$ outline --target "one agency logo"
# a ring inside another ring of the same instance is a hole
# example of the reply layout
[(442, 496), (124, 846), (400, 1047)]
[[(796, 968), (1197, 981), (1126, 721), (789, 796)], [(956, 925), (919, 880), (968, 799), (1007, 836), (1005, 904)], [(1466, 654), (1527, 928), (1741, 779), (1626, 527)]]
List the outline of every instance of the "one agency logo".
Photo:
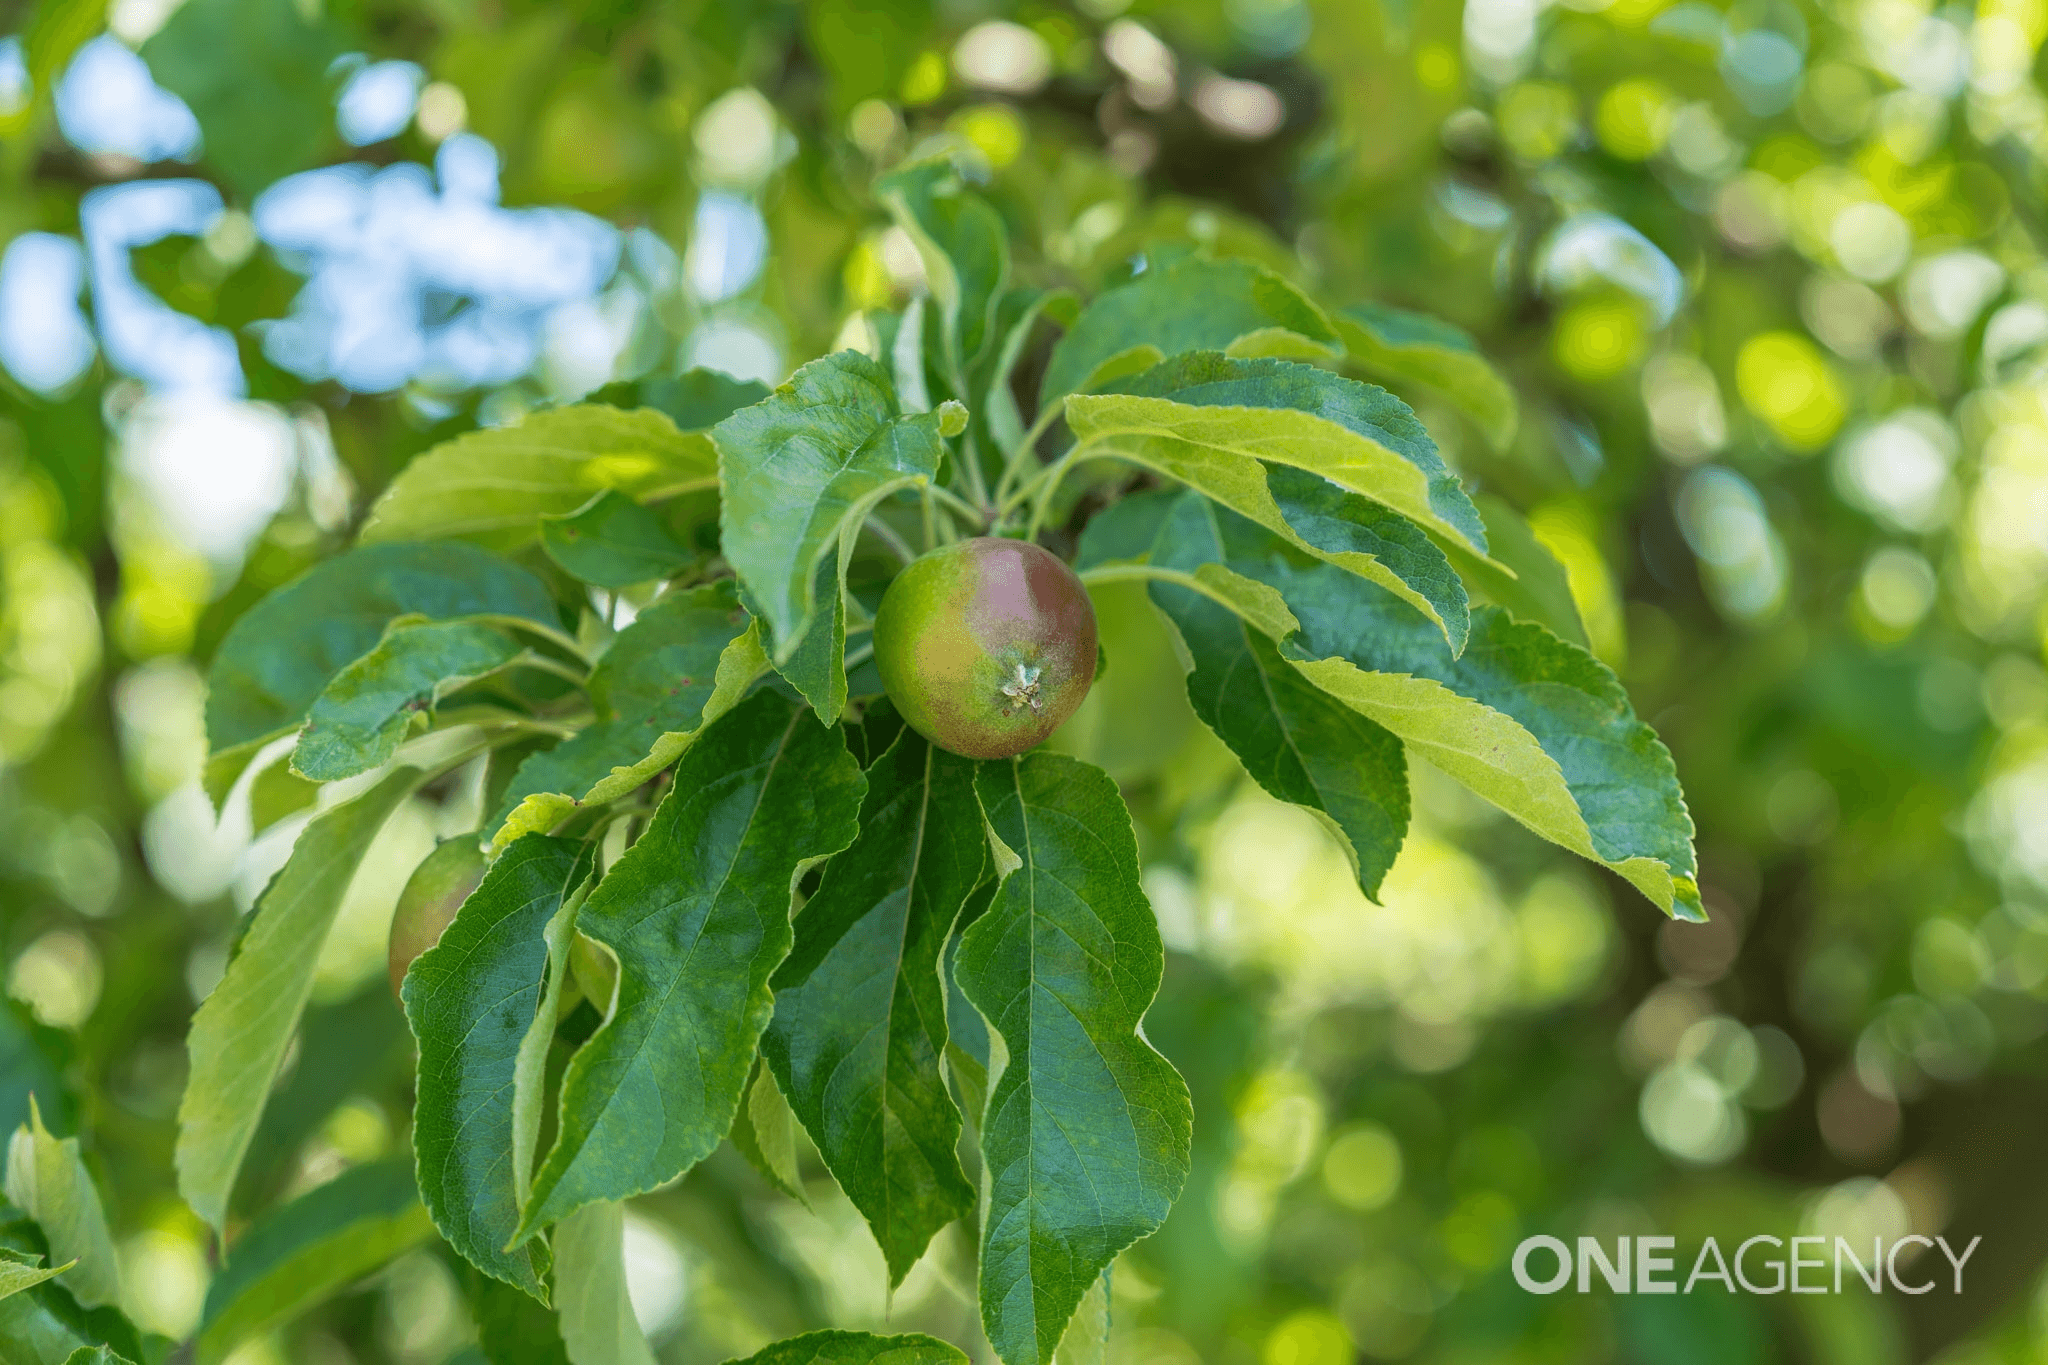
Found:
[[(1841, 1237), (1807, 1236), (1754, 1236), (1742, 1241), (1727, 1258), (1715, 1238), (1706, 1238), (1682, 1282), (1677, 1275), (1676, 1239), (1670, 1236), (1621, 1237), (1612, 1256), (1601, 1238), (1579, 1237), (1575, 1249), (1557, 1236), (1539, 1235), (1524, 1239), (1516, 1248), (1511, 1267), (1516, 1282), (1528, 1293), (1554, 1295), (1575, 1282), (1577, 1293), (1591, 1292), (1597, 1280), (1613, 1293), (1691, 1294), (1703, 1282), (1716, 1283), (1728, 1292), (1816, 1294), (1843, 1293), (1845, 1268), (1852, 1290), (1858, 1280), (1872, 1293), (1926, 1294), (1941, 1286), (1961, 1295), (1965, 1266), (1982, 1239), (1974, 1236), (1959, 1253), (1942, 1236), (1931, 1239), (1916, 1234), (1892, 1240), (1874, 1238), (1867, 1255)], [(1922, 1260), (1922, 1253), (1938, 1248), (1947, 1265)]]

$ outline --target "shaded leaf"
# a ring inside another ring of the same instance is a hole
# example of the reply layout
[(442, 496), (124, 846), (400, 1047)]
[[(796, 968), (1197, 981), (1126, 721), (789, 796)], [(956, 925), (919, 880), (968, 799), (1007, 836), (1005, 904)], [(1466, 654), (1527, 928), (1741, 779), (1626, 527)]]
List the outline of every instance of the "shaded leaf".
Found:
[(1440, 392), (1475, 422), (1495, 450), (1505, 450), (1512, 442), (1518, 422), (1518, 401), (1515, 391), (1480, 352), (1471, 337), (1461, 329), (1428, 315), (1371, 303), (1340, 309), (1335, 318), (1351, 360), (1366, 371), (1396, 381), (1417, 381)]
[(7, 1200), (36, 1220), (48, 1243), (51, 1263), (66, 1263), (64, 1286), (85, 1307), (117, 1303), (121, 1295), (121, 1277), (104, 1208), (96, 1187), (83, 1162), (77, 1137), (57, 1139), (45, 1128), (36, 1101), (31, 1096), (28, 1120), (11, 1136), (6, 1157), (5, 1188)]
[(836, 727), (825, 727), (773, 691), (763, 689), (706, 728), (678, 763), (673, 785), (645, 834), (616, 863), (583, 905), (578, 927), (615, 954), (620, 968), (613, 1012), (571, 1060), (563, 1083), (558, 1135), (539, 1172), (518, 1233), (522, 1239), (592, 1201), (621, 1199), (666, 1183), (709, 1154), (730, 1127), (773, 1005), (767, 979), (791, 946), (790, 897), (802, 869), (853, 842), (864, 782)]
[(529, 543), (539, 535), (541, 516), (572, 514), (600, 492), (611, 488), (641, 503), (717, 486), (716, 456), (706, 435), (681, 431), (670, 417), (652, 408), (624, 410), (600, 404), (581, 404), (533, 412), (516, 424), (477, 430), (440, 444), (409, 462), (375, 503), (360, 536), (366, 542), (466, 537), (503, 552)]
[(1071, 393), (1086, 392), (1115, 373), (1127, 374), (1166, 357), (1194, 351), (1215, 351), (1244, 356), (1330, 357), (1342, 348), (1336, 328), (1320, 308), (1279, 275), (1250, 261), (1189, 258), (1145, 271), (1129, 283), (1103, 293), (1090, 302), (1052, 352), (1040, 390), (1041, 405)]
[(732, 412), (766, 398), (770, 387), (756, 380), (742, 380), (721, 371), (699, 367), (675, 377), (644, 378), (639, 381), (607, 385), (591, 395), (591, 401), (626, 408), (645, 406), (657, 409), (672, 419), (680, 430), (687, 432), (707, 430)]
[[(10, 1365), (53, 1365), (70, 1360), (76, 1351), (106, 1346), (120, 1359), (139, 1362), (144, 1358), (142, 1337), (118, 1309), (111, 1307), (85, 1309), (58, 1279), (46, 1280), (0, 1298), (0, 1360)], [(35, 1223), (23, 1219), (0, 1224), (0, 1261), (32, 1266), (48, 1260), (48, 1247)]]
[(286, 1322), (431, 1236), (434, 1229), (415, 1189), (411, 1163), (388, 1161), (349, 1168), (337, 1177), (261, 1217), (233, 1242), (225, 1263), (208, 1288), (196, 1351), (200, 1362), (222, 1361), (242, 1342)]
[[(1177, 629), (1194, 664), (1185, 684), (1194, 712), (1233, 752), (1267, 793), (1318, 814), (1346, 851), (1362, 890), (1374, 897), (1402, 844), (1410, 817), (1406, 765), (1400, 741), (1386, 729), (1318, 689), (1283, 658), (1269, 633), (1245, 618), (1262, 619), (1259, 611), (1246, 605), (1236, 611), (1191, 588), (1155, 581), (1149, 592)], [(1191, 568), (1225, 557), (1215, 519), (1226, 514), (1205, 499), (1184, 496), (1173, 503), (1173, 514), (1160, 522), (1151, 560), (1166, 567)], [(1288, 628), (1283, 618), (1266, 616), (1267, 627), (1284, 635)]]
[[(357, 549), (323, 562), (247, 610), (227, 633), (209, 668), (206, 725), (209, 748), (217, 759), (236, 747), (255, 746), (296, 726), (322, 691), (346, 665), (375, 647), (392, 619), (412, 613), (435, 621), (477, 616), (514, 617), (558, 630), (559, 616), (546, 586), (528, 571), (467, 544), (385, 544)], [(209, 790), (215, 789), (217, 775), (209, 773)]]
[(835, 723), (844, 711), (850, 689), (845, 663), (846, 615), (838, 562), (829, 554), (818, 562), (814, 592), (819, 607), (801, 641), (786, 660), (779, 663), (776, 671), (808, 701), (822, 722)]
[(333, 138), (327, 76), (331, 63), (344, 52), (348, 39), (332, 18), (317, 10), (303, 10), (289, 0), (191, 0), (170, 14), (169, 20), (140, 49), (157, 83), (181, 97), (191, 108), (204, 138), (204, 156), (247, 200), (274, 181), (315, 162)]
[[(1463, 576), (1479, 600), (1495, 604), (1517, 618), (1539, 624), (1573, 644), (1591, 648), (1563, 565), (1536, 537), (1526, 521), (1502, 500), (1482, 493), (1475, 501), (1486, 521), (1491, 560), (1482, 560), (1452, 544), (1451, 551)], [(1501, 566), (1513, 572), (1512, 578)]]
[(677, 542), (659, 516), (622, 493), (607, 489), (571, 514), (541, 517), (541, 540), (547, 555), (566, 571), (586, 583), (612, 590), (674, 575), (695, 562), (698, 556)]
[(419, 1076), (413, 1134), (419, 1189), (436, 1226), (454, 1249), (479, 1269), (544, 1299), (545, 1245), (505, 1251), (519, 1220), (513, 1149), (515, 1074), (522, 1044), (538, 1012), (549, 949), (542, 932), (587, 871), (586, 844), (531, 834), (512, 843), (494, 863), (434, 947), (421, 954), (406, 975), (403, 992), (407, 1016), (419, 1045)]
[[(1269, 608), (1247, 616), (1278, 641), (1281, 654), (1317, 686), (1395, 733), (1413, 750), (1545, 838), (1614, 869), (1667, 913), (1701, 919), (1690, 819), (1668, 749), (1634, 712), (1614, 673), (1579, 647), (1491, 606), (1474, 611), (1468, 649), (1454, 660), (1436, 629), (1404, 602), (1305, 556), (1250, 522), (1184, 493), (1129, 498), (1106, 516), (1144, 518), (1157, 499), (1183, 499), (1173, 515), (1213, 518), (1223, 562), (1205, 564), (1200, 572), (1239, 579), (1241, 586), (1218, 601), (1251, 600), (1251, 588), (1279, 593), (1291, 620), (1275, 620)], [(1161, 545), (1194, 559), (1208, 552), (1165, 534)]]
[(818, 565), (836, 552), (840, 582), (862, 520), (873, 506), (894, 490), (922, 485), (936, 475), (942, 451), (939, 413), (902, 416), (886, 372), (873, 360), (849, 350), (804, 365), (766, 401), (733, 414), (713, 430), (720, 467), (722, 549), (771, 628), (775, 661), (787, 662), (801, 645), (818, 608)]
[(742, 1361), (734, 1360), (727, 1365), (965, 1365), (968, 1357), (952, 1345), (922, 1334), (883, 1336), (854, 1331), (828, 1330), (809, 1333), (777, 1342)]
[[(1442, 626), (1453, 653), (1461, 652), (1470, 630), (1467, 590), (1445, 554), (1415, 523), (1376, 502), (1347, 491), (1307, 470), (1281, 465), (1269, 465), (1267, 473), (1268, 488), (1289, 528), (1320, 556), (1373, 580), (1422, 609)], [(1372, 570), (1369, 563), (1385, 568), (1391, 580)], [(1466, 558), (1484, 563), (1477, 555)]]
[(655, 1359), (635, 1318), (627, 1292), (623, 1250), (623, 1206), (615, 1201), (588, 1204), (563, 1220), (556, 1232), (556, 1297), (562, 1342), (571, 1365), (655, 1365)]
[[(646, 781), (675, 760), (703, 724), (724, 713), (768, 666), (757, 643), (758, 629), (740, 608), (729, 580), (660, 597), (619, 634), (593, 671), (589, 691), (599, 719), (556, 747), (530, 755), (514, 774), (492, 820), (496, 848), (532, 829), (547, 829), (581, 802), (614, 799)], [(541, 824), (508, 823), (523, 803), (542, 794), (553, 794), (555, 803), (534, 812)]]
[(959, 911), (984, 875), (988, 852), (974, 790), (974, 765), (906, 731), (868, 771), (858, 839), (826, 864), (821, 884), (794, 920), (794, 948), (772, 979), (776, 1008), (761, 1050), (829, 1169), (871, 1227), (886, 1256), (892, 1286), (900, 1284), (938, 1230), (972, 1210), (975, 1197), (955, 1154), (962, 1124), (939, 1066), (948, 1040), (939, 960)]
[[(560, 1331), (558, 1314), (520, 1291), (468, 1267), (464, 1285), (480, 1349), (472, 1348), (475, 1360), (493, 1365), (571, 1365)], [(459, 1365), (459, 1356), (448, 1365)]]
[(522, 646), (503, 631), (475, 620), (428, 621), (402, 616), (391, 623), (376, 647), (343, 667), (313, 703), (290, 759), (292, 771), (315, 781), (332, 781), (366, 772), (391, 760), (406, 737), (416, 714), (429, 710), (449, 690), (502, 668), (520, 656)]
[(876, 182), (876, 193), (917, 247), (927, 282), (940, 314), (942, 349), (956, 398), (967, 399), (964, 382), (969, 367), (995, 338), (995, 314), (1009, 275), (1008, 235), (1000, 216), (982, 197), (967, 188), (949, 157), (916, 163), (893, 172)]
[(1192, 1123), (1189, 1093), (1181, 1077), (1138, 1033), (1141, 1015), (1159, 989), (1164, 949), (1142, 889), (1131, 821), (1114, 783), (1098, 769), (1061, 755), (1039, 753), (979, 766), (975, 785), (991, 828), (1016, 861), (989, 908), (963, 935), (955, 968), (960, 986), (1001, 1044), (981, 1133), (986, 1196), (979, 1262), (982, 1322), (998, 1355), (1010, 1365), (1045, 1365), (1086, 1292), (1120, 1250), (1159, 1227), (1187, 1177)]
[(180, 1107), (176, 1160), (180, 1195), (216, 1230), (223, 1225), (234, 1181), (311, 990), (315, 963), (359, 862), (386, 819), (425, 777), (416, 769), (400, 768), (366, 791), (318, 815), (300, 835), (288, 861), (260, 896), (221, 980), (196, 1011), (186, 1040), (192, 1064)]
[(314, 804), (318, 798), (319, 784), (292, 772), (288, 761), (270, 763), (252, 780), (249, 793), (251, 813), (252, 835), (260, 833), (282, 820)]
[(64, 1365), (135, 1365), (108, 1346), (101, 1346), (80, 1347), (65, 1360)]

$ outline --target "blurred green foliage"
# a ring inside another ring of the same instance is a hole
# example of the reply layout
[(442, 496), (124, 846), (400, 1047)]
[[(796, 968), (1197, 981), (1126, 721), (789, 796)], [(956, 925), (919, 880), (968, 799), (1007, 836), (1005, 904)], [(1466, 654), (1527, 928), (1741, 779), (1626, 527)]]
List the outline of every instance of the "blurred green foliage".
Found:
[[(1576, 866), (1448, 784), (1418, 773), (1416, 827), (1374, 905), (1321, 828), (1258, 793), (1184, 707), (1168, 638), (1132, 587), (1102, 597), (1109, 674), (1062, 741), (1111, 769), (1131, 798), (1171, 959), (1147, 1030), (1195, 1093), (1196, 1173), (1166, 1228), (1118, 1263), (1106, 1317), (1109, 1360), (1324, 1365), (1348, 1361), (2032, 1361), (2048, 1351), (2048, 1190), (2037, 1159), (2048, 1104), (2048, 311), (2040, 0), (1934, 8), (1908, 0), (1573, 1), (1197, 0), (1066, 5), (861, 0), (116, 1), (0, 8), (25, 78), (0, 77), (0, 235), (78, 232), (81, 197), (110, 182), (193, 175), (223, 188), (227, 214), (132, 254), (147, 290), (232, 337), (251, 399), (178, 415), (105, 360), (48, 394), (0, 376), (0, 932), (9, 1000), (0, 1019), (0, 1128), (14, 1129), (34, 1092), (53, 1133), (78, 1137), (119, 1239), (127, 1310), (144, 1329), (182, 1338), (198, 1327), (214, 1250), (170, 1174), (187, 1021), (312, 797), (279, 767), (217, 826), (201, 788), (200, 669), (247, 606), (350, 538), (378, 489), (428, 444), (612, 382), (614, 402), (716, 403), (674, 382), (686, 362), (783, 371), (919, 288), (915, 257), (870, 188), (876, 173), (943, 138), (968, 148), (1039, 282), (1103, 285), (1153, 238), (1180, 234), (1265, 263), (1333, 301), (1426, 311), (1464, 327), (1518, 395), (1520, 421), (1390, 369), (1466, 481), (1530, 511), (1599, 652), (1674, 751), (1699, 830), (1707, 926), (1657, 922), (1618, 881)], [(336, 161), (422, 162), (465, 127), (498, 149), (506, 204), (574, 206), (636, 230), (639, 309), (598, 372), (551, 360), (512, 382), (360, 393), (281, 368), (256, 324), (287, 315), (302, 264), (256, 241), (253, 197), (282, 174)], [(641, 1308), (664, 1361), (715, 1361), (827, 1321), (974, 1338), (965, 1230), (950, 1233), (889, 1304), (879, 1252), (813, 1160), (806, 1211), (724, 1150), (678, 1185), (634, 1202), (627, 1243)], [(479, 798), (435, 790), (407, 805), (344, 900), (291, 1068), (258, 1128), (233, 1206), (239, 1215), (408, 1149), (409, 1036), (382, 983), (384, 922), (408, 870)], [(1515, 1289), (1506, 1261), (1524, 1235), (1715, 1234), (1982, 1234), (1962, 1296), (1538, 1298)], [(492, 1311), (447, 1254), (423, 1249), (241, 1351), (238, 1364), (458, 1359)], [(78, 150), (60, 136), (51, 91), (71, 54), (106, 24), (196, 116), (206, 151), (192, 167)], [(153, 471), (167, 441), (199, 442), (199, 508), (232, 501), (251, 431), (289, 454), (280, 505), (225, 549), (195, 533)], [(427, 84), (402, 132), (352, 153), (333, 130), (340, 53), (418, 62)], [(715, 192), (760, 211), (769, 263), (724, 294), (702, 203)], [(1434, 341), (1361, 313), (1393, 353)]]

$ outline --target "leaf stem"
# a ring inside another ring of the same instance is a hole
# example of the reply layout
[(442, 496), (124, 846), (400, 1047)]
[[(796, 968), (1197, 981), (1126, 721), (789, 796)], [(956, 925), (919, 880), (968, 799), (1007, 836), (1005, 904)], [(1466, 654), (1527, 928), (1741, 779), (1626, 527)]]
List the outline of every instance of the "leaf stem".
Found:
[(864, 528), (884, 544), (906, 566), (918, 557), (915, 551), (896, 530), (878, 517), (870, 516), (864, 524)]
[(927, 485), (934, 498), (950, 512), (978, 530), (986, 529), (990, 521), (988, 512), (965, 500), (951, 490), (935, 484)]
[(995, 496), (999, 509), (1003, 509), (1005, 500), (1015, 487), (1027, 460), (1034, 458), (1036, 443), (1064, 411), (1066, 398), (1062, 397), (1043, 406), (1029, 428), (1009, 455), (1004, 472), (997, 485)]
[(528, 649), (514, 660), (513, 666), (530, 668), (564, 678), (580, 688), (585, 687), (588, 681), (587, 671), (579, 670), (570, 665), (546, 655)]

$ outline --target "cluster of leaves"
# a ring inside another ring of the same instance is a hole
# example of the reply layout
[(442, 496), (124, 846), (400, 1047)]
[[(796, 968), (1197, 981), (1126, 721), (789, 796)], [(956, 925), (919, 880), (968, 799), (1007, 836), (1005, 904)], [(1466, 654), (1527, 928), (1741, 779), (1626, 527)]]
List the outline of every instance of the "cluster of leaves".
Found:
[[(1087, 303), (1013, 279), (1003, 222), (943, 159), (893, 173), (880, 194), (919, 249), (931, 290), (900, 313), (870, 315), (873, 347), (817, 359), (772, 393), (725, 384), (688, 431), (657, 407), (566, 406), (450, 441), (415, 460), (377, 503), (359, 541), (243, 614), (214, 657), (206, 715), (211, 795), (268, 783), (263, 820), (319, 803), (194, 1019), (176, 1157), (180, 1193), (229, 1242), (199, 1342), (211, 1360), (436, 1230), (477, 1273), (487, 1357), (649, 1360), (622, 1294), (621, 1204), (685, 1174), (726, 1138), (792, 1194), (798, 1126), (871, 1228), (897, 1285), (942, 1228), (978, 1211), (981, 1321), (1002, 1360), (1045, 1363), (1118, 1252), (1160, 1226), (1189, 1173), (1192, 1115), (1188, 1086), (1141, 1032), (1164, 961), (1122, 796), (1103, 771), (1057, 752), (978, 764), (933, 748), (894, 719), (861, 641), (890, 572), (913, 552), (967, 534), (1045, 535), (1074, 546), (1086, 583), (1141, 580), (1185, 646), (1192, 707), (1270, 793), (1312, 812), (1341, 840), (1368, 895), (1379, 889), (1409, 823), (1408, 754), (1423, 757), (1546, 838), (1615, 870), (1671, 915), (1700, 915), (1689, 821), (1669, 756), (1583, 641), (1560, 571), (1504, 505), (1470, 498), (1408, 406), (1346, 370), (1422, 377), (1500, 429), (1502, 388), (1460, 335), (1373, 307), (1332, 314), (1264, 266), (1157, 243), (1129, 277)], [(413, 1168), (372, 1163), (232, 1229), (229, 1200), (312, 992), (314, 965), (358, 862), (401, 802), (461, 772), (482, 784), (491, 869), (402, 989), (418, 1052)], [(771, 1346), (760, 1361), (959, 1361), (932, 1340), (825, 1333)], [(77, 1249), (61, 1218), (41, 1223), (55, 1255)]]

